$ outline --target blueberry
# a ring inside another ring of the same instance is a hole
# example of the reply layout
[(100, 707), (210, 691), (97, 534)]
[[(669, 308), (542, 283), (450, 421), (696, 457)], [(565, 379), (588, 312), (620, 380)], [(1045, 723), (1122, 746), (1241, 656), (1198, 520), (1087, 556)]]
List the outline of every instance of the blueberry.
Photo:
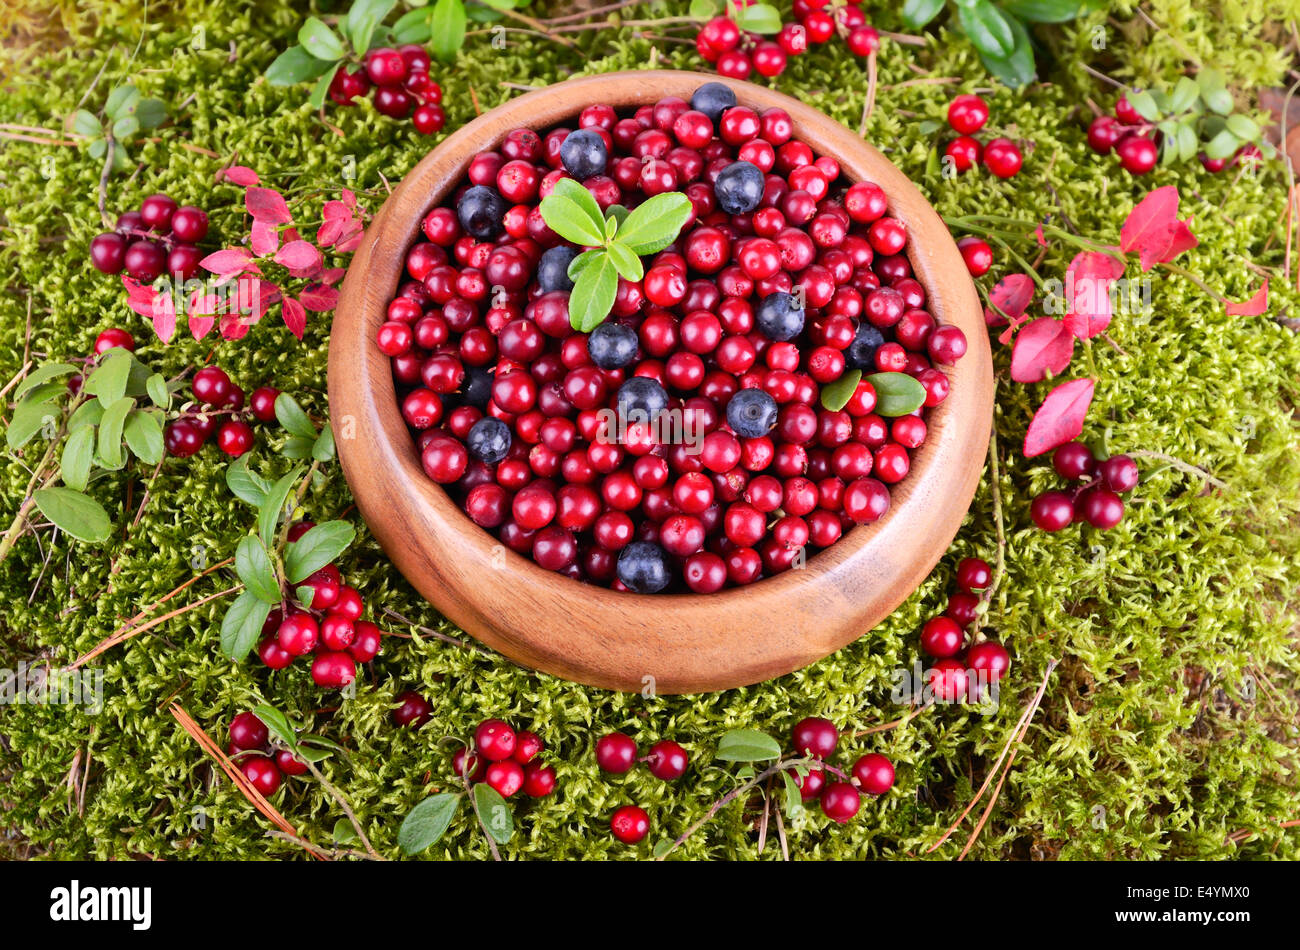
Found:
[(490, 399), (493, 380), (493, 376), (491, 372), (481, 367), (468, 367), (460, 393), (463, 404), (485, 410)]
[(595, 328), (587, 339), (588, 354), (595, 365), (602, 369), (616, 369), (626, 366), (635, 358), (638, 347), (638, 337), (635, 331), (624, 325), (606, 322)]
[(844, 351), (846, 367), (850, 369), (869, 369), (874, 367), (876, 352), (885, 342), (883, 335), (880, 330), (868, 323), (863, 322), (858, 327), (853, 340)]
[(803, 329), (805, 320), (804, 310), (796, 304), (794, 297), (788, 293), (778, 291), (764, 297), (759, 304), (755, 316), (756, 326), (768, 338), (775, 341), (788, 341), (799, 335)]
[(659, 545), (649, 542), (637, 541), (628, 544), (621, 550), (617, 563), (617, 574), (620, 581), (631, 591), (646, 594), (655, 593), (665, 588), (669, 583), (671, 576), (669, 561), (666, 553)]
[(538, 263), (537, 278), (540, 291), (544, 293), (555, 291), (571, 291), (574, 285), (568, 276), (568, 267), (581, 251), (572, 247), (561, 245), (549, 249), (543, 253)]
[(476, 185), (467, 189), (457, 203), (456, 212), (461, 225), (468, 234), (476, 239), (485, 241), (494, 238), (500, 231), (503, 217), (507, 209), (506, 204), (497, 191), (485, 185)]
[(640, 376), (635, 376), (625, 381), (620, 387), (617, 394), (617, 404), (619, 415), (627, 421), (633, 413), (643, 414), (646, 420), (652, 420), (668, 407), (668, 394), (660, 384), (651, 378)]
[(778, 409), (774, 398), (763, 390), (750, 388), (737, 391), (728, 402), (726, 409), (727, 423), (739, 438), (757, 438), (765, 436), (776, 426), (778, 419)]
[(494, 464), (501, 461), (509, 451), (511, 443), (511, 435), (509, 426), (501, 420), (490, 417), (485, 417), (474, 424), (467, 435), (466, 443), (470, 456), (489, 464)]
[(744, 161), (737, 161), (728, 165), (719, 173), (714, 186), (715, 194), (719, 208), (729, 214), (746, 214), (756, 209), (762, 201), (765, 187), (765, 178), (763, 172), (754, 164)]
[(607, 151), (603, 138), (596, 132), (589, 129), (582, 129), (568, 133), (560, 147), (560, 157), (565, 169), (572, 177), (580, 182), (604, 173), (607, 161)]
[(706, 115), (716, 126), (723, 112), (727, 109), (737, 105), (737, 98), (735, 93), (727, 86), (719, 82), (708, 82), (699, 87), (692, 96), (690, 102), (691, 108)]

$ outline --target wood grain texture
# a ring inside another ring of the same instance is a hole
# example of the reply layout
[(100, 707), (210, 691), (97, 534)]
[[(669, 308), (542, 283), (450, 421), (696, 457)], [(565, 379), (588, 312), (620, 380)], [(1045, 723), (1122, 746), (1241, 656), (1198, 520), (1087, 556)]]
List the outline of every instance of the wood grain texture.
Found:
[[(947, 228), (918, 190), (881, 153), (842, 125), (787, 96), (759, 86), (692, 72), (643, 71), (578, 78), (512, 100), (463, 127), (421, 161), (387, 200), (367, 231), (347, 274), (332, 330), (328, 374), (330, 406), (342, 467), (367, 525), (405, 578), (443, 614), (483, 642), (523, 665), (596, 687), (667, 694), (727, 689), (783, 675), (818, 660), (870, 631), (914, 590), (946, 552), (966, 512), (983, 468), (992, 419), (993, 377), (989, 345), (977, 293)], [(373, 344), (423, 216), (453, 191), (474, 154), (495, 148), (514, 127), (545, 128), (571, 121), (584, 106), (599, 101), (627, 110), (672, 94), (686, 98), (705, 81), (721, 81), (734, 88), (743, 106), (785, 108), (793, 119), (796, 137), (839, 161), (847, 179), (878, 182), (909, 233), (908, 253), (936, 319), (964, 330), (970, 351), (949, 373), (952, 394), (928, 415), (928, 441), (914, 453), (911, 474), (892, 490), (892, 508), (881, 521), (851, 530), (839, 543), (809, 559), (806, 568), (713, 595), (637, 595), (581, 584), (540, 568), (473, 524), (441, 488), (425, 476), (397, 405), (389, 361)]]

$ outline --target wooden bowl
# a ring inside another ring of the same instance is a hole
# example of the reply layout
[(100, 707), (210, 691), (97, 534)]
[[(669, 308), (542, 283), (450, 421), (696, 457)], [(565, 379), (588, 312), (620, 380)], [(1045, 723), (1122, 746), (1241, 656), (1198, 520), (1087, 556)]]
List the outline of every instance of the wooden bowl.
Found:
[[(991, 356), (977, 293), (947, 228), (914, 185), (876, 149), (832, 119), (785, 95), (755, 85), (692, 72), (638, 71), (577, 78), (515, 98), (463, 127), (425, 157), (404, 179), (373, 220), (349, 268), (333, 325), (328, 368), (329, 399), (342, 467), (366, 523), (406, 579), (450, 620), (517, 663), (568, 679), (603, 688), (661, 694), (713, 691), (755, 683), (800, 669), (867, 633), (902, 602), (936, 565), (958, 530), (980, 479), (991, 427), (993, 390)], [(839, 162), (847, 179), (876, 181), (888, 195), (891, 212), (907, 225), (909, 259), (937, 320), (964, 330), (970, 350), (949, 372), (952, 393), (928, 415), (928, 440), (913, 455), (911, 474), (892, 489), (891, 509), (879, 522), (855, 528), (800, 569), (716, 594), (637, 595), (579, 583), (538, 567), (471, 522), (442, 488), (426, 477), (398, 407), (389, 361), (373, 343), (424, 216), (455, 189), (474, 154), (496, 148), (510, 130), (571, 124), (583, 107), (600, 101), (626, 111), (671, 95), (687, 98), (705, 81), (724, 82), (751, 108), (783, 107), (792, 117), (796, 136)]]

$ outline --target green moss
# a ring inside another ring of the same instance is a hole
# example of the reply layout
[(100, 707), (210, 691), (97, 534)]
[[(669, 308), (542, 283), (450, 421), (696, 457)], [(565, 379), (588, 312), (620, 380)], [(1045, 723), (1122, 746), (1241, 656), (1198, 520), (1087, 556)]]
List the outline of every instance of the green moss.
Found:
[[(1152, 272), (1154, 314), (1120, 318), (1091, 354), (1100, 383), (1085, 435), (1101, 448), (1154, 450), (1209, 469), (1230, 488), (1212, 491), (1177, 467), (1149, 459), (1123, 524), (1111, 532), (1038, 533), (1028, 522), (1028, 499), (1055, 482), (1047, 462), (1020, 458), (1019, 439), (1047, 388), (1000, 385), (997, 418), (1009, 565), (988, 620), (1016, 660), (997, 715), (933, 709), (902, 728), (847, 742), (848, 752), (883, 751), (898, 763), (899, 788), (842, 829), (805, 815), (789, 831), (797, 855), (818, 858), (922, 856), (981, 784), (1052, 657), (1061, 661), (973, 857), (1300, 857), (1296, 834), (1275, 827), (1295, 815), (1297, 674), (1292, 599), (1299, 579), (1296, 521), (1300, 474), (1294, 407), (1300, 340), (1270, 318), (1231, 317), (1190, 282)], [(465, 737), (488, 714), (536, 729), (547, 741), (562, 789), (554, 798), (522, 807), (508, 857), (626, 857), (638, 852), (612, 843), (603, 826), (614, 806), (633, 800), (650, 809), (657, 837), (678, 834), (731, 786), (727, 771), (707, 767), (718, 734), (737, 725), (784, 734), (799, 716), (818, 712), (855, 730), (901, 716), (889, 697), (891, 673), (914, 662), (916, 626), (941, 608), (958, 557), (995, 552), (993, 497), (987, 477), (948, 559), (888, 621), (833, 657), (771, 683), (709, 696), (646, 699), (579, 687), (431, 639), (390, 639), (353, 699), (322, 698), (301, 669), (271, 675), (253, 664), (236, 667), (219, 656), (215, 635), (226, 601), (218, 600), (103, 655), (104, 709), (96, 717), (77, 707), (0, 707), (3, 823), (40, 855), (283, 858), (303, 852), (265, 837), (265, 825), (165, 712), (173, 696), (216, 735), (233, 714), (263, 698), (303, 716), (350, 751), (326, 764), (382, 851), (395, 855), (399, 819), (424, 793), (450, 780), (448, 737)], [(1212, 20), (1185, 1), (1144, 5), (1169, 31), (1152, 38), (1120, 14), (1040, 34), (1055, 83), (990, 93), (995, 128), (1034, 143), (1023, 174), (1010, 184), (975, 175), (945, 182), (929, 167), (934, 144), (917, 119), (940, 118), (956, 85), (899, 85), (924, 73), (988, 87), (969, 44), (945, 31), (923, 49), (887, 44), (868, 133), (946, 214), (984, 212), (1069, 221), (1084, 235), (1113, 241), (1127, 212), (1151, 186), (1177, 184), (1201, 242), (1183, 261), (1218, 291), (1242, 300), (1260, 279), (1245, 263), (1282, 267), (1284, 184), (1276, 170), (1257, 178), (1163, 169), (1138, 182), (1086, 149), (1076, 107), (1083, 93), (1107, 100), (1079, 63), (1127, 63), (1120, 79), (1169, 78), (1190, 49), (1246, 83), (1276, 83), (1281, 56), (1267, 45), (1264, 4)], [(73, 109), (107, 56), (104, 84), (128, 79), (171, 103), (178, 121), (136, 152), (146, 167), (109, 183), (109, 209), (127, 208), (157, 189), (210, 208), (215, 236), (232, 240), (243, 232), (236, 188), (211, 185), (215, 170), (233, 155), (302, 200), (297, 219), (310, 223), (321, 202), (349, 184), (373, 210), (430, 143), (365, 107), (328, 112), (340, 136), (309, 114), (305, 89), (272, 90), (257, 77), (290, 38), (298, 15), (281, 6), (182, 4), (151, 25), (132, 64), (138, 18), (118, 7), (75, 31), (80, 44), (30, 62), (0, 105), (0, 121), (47, 126)], [(27, 538), (0, 568), (2, 667), (37, 658), (66, 663), (190, 576), (196, 551), (210, 563), (227, 556), (251, 519), (223, 490), (221, 464), (209, 453), (163, 469), (140, 524), (103, 551)], [(6, 142), (0, 321), (0, 383), (31, 355), (76, 356), (110, 323), (153, 339), (115, 285), (84, 267), (84, 247), (97, 228), (97, 165), (75, 150)], [(652, 43), (609, 30), (579, 39), (579, 52), (514, 34), (505, 52), (477, 40), (441, 75), (452, 128), (513, 94), (504, 83), (543, 85), (572, 75), (644, 66)], [(302, 346), (270, 318), (242, 342), (219, 345), (218, 361), (246, 386), (270, 380), (322, 411), (328, 319), (313, 315)], [(796, 60), (776, 85), (856, 128), (867, 88), (863, 66), (835, 45)], [(608, 728), (684, 741), (696, 760), (687, 780), (667, 786), (639, 772), (609, 781), (594, 771), (593, 739)], [(455, 634), (390, 567), (366, 533), (342, 566), (370, 603)], [(731, 806), (681, 850), (688, 857), (755, 857), (754, 812)], [(313, 783), (292, 782), (275, 802), (308, 838), (327, 843), (340, 809)], [(418, 687), (434, 702), (434, 720), (418, 733), (391, 729), (386, 715), (393, 696)], [(0, 461), (0, 521), (13, 517), (36, 448)], [(141, 354), (171, 373), (208, 355), (213, 342), (180, 341), (168, 349), (149, 341)], [(485, 858), (487, 847), (462, 816), (430, 856)], [(338, 470), (306, 502), (315, 518), (346, 513), (351, 500)], [(125, 525), (143, 486), (112, 477), (93, 489)], [(87, 780), (84, 815), (70, 802), (65, 780), (78, 757)], [(1273, 281), (1270, 313), (1296, 312), (1295, 288)], [(668, 66), (698, 68), (695, 54), (674, 44), (654, 53)], [(1059, 276), (1071, 251), (1047, 248), (1042, 272)], [(193, 599), (229, 586), (216, 574), (190, 588)], [(1087, 30), (1106, 24), (1107, 49), (1092, 50)], [(936, 854), (952, 858), (965, 842), (964, 830)], [(1235, 845), (1224, 839), (1243, 827), (1260, 835)], [(203, 25), (206, 50), (190, 49), (196, 25)]]

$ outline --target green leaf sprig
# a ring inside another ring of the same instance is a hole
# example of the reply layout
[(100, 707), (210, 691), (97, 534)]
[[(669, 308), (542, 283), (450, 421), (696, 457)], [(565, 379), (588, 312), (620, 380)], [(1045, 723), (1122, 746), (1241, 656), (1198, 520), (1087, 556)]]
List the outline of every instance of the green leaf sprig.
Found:
[(472, 785), (467, 775), (457, 776), (466, 787), (466, 792), (443, 792), (427, 797), (414, 806), (401, 823), (397, 837), (399, 846), (406, 855), (413, 855), (425, 850), (442, 838), (459, 811), (461, 800), (468, 796), (479, 826), (493, 843), (506, 845), (514, 835), (514, 819), (509, 803), (491, 786), (483, 781)]
[(569, 266), (568, 277), (575, 282), (569, 300), (570, 323), (579, 332), (590, 333), (607, 318), (614, 304), (619, 277), (629, 281), (640, 281), (645, 274), (641, 258), (664, 249), (675, 240), (692, 213), (691, 202), (683, 193), (673, 192), (653, 196), (631, 211), (615, 204), (603, 214), (591, 193), (577, 181), (565, 178), (558, 181), (554, 191), (541, 201), (540, 210), (544, 221), (557, 235), (588, 249), (574, 259)]
[(1183, 76), (1170, 88), (1128, 91), (1125, 97), (1138, 115), (1160, 132), (1160, 161), (1165, 165), (1193, 160), (1203, 150), (1208, 159), (1228, 159), (1242, 146), (1255, 145), (1266, 158), (1276, 153), (1259, 124), (1249, 117), (1236, 111), (1235, 103), (1222, 72), (1206, 67), (1194, 77)]
[[(128, 153), (126, 143), (134, 139), (141, 132), (155, 128), (167, 120), (166, 104), (160, 99), (144, 97), (133, 84), (125, 84), (111, 89), (102, 111), (102, 118), (85, 109), (79, 109), (72, 115), (72, 130), (81, 136), (91, 158), (111, 163), (109, 172), (123, 172), (135, 166)], [(113, 151), (109, 157), (110, 144)]]

